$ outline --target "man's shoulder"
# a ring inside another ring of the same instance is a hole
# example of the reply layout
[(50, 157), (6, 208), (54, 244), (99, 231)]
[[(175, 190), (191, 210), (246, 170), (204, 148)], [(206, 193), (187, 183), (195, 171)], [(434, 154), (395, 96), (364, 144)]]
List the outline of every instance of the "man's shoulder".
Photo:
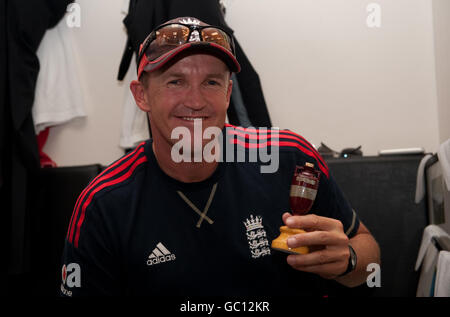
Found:
[(257, 127), (244, 127), (227, 124), (225, 126), (225, 130), (229, 138), (235, 137), (237, 139), (245, 142), (233, 142), (238, 145), (251, 144), (258, 144), (260, 147), (273, 145), (278, 147), (282, 150), (288, 150), (286, 151), (297, 149), (306, 150), (302, 152), (308, 154), (314, 151), (317, 152), (311, 143), (301, 135), (288, 129)]
[(227, 136), (227, 143), (234, 143), (238, 148), (242, 148), (250, 151), (254, 150), (259, 151), (263, 150), (267, 152), (270, 147), (270, 153), (276, 150), (279, 154), (280, 164), (285, 159), (294, 159), (299, 164), (306, 162), (315, 162), (316, 164), (328, 178), (329, 172), (328, 167), (322, 157), (311, 143), (301, 135), (288, 129), (270, 128), (241, 127), (229, 124), (225, 124), (225, 129)]
[(87, 185), (78, 198), (75, 207), (74, 212), (82, 212), (100, 201), (116, 200), (114, 197), (120, 198), (123, 192), (132, 191), (138, 177), (142, 172), (146, 162), (148, 162), (148, 158), (145, 150), (147, 142), (141, 142), (136, 148), (112, 163), (108, 166)]
[(136, 148), (120, 158), (108, 166), (92, 181), (90, 183), (86, 189), (93, 193), (97, 194), (101, 192), (111, 191), (115, 189), (133, 187), (134, 181), (137, 175), (138, 175), (142, 172), (146, 162), (148, 162), (148, 158), (146, 152), (146, 148), (148, 141), (146, 141), (139, 144)]
[(93, 213), (95, 214), (98, 212), (97, 207), (100, 205), (120, 206), (120, 198), (126, 196), (123, 191), (132, 192), (136, 178), (142, 171), (145, 164), (148, 160), (145, 151), (146, 142), (142, 142), (135, 149), (114, 162), (108, 166), (96, 177), (89, 183), (79, 196), (76, 202), (69, 227), (67, 238), (69, 242), (74, 243), (78, 246), (78, 238), (86, 217)]

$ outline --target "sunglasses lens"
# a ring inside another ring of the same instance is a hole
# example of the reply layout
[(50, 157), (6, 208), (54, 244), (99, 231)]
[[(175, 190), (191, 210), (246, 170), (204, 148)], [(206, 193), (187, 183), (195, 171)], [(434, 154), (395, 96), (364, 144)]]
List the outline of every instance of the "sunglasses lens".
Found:
[(151, 60), (152, 60), (173, 49), (174, 48), (187, 42), (187, 39), (190, 31), (188, 27), (182, 25), (176, 24), (171, 24), (158, 29), (155, 33), (155, 38), (150, 44), (147, 52), (151, 52), (151, 54), (146, 56)]
[(203, 41), (215, 43), (225, 48), (230, 51), (231, 51), (231, 40), (227, 34), (223, 31), (219, 29), (210, 27), (212, 28), (206, 28), (202, 29), (202, 35)]
[[(190, 29), (188, 26), (177, 24), (168, 24), (156, 30), (153, 37), (154, 38), (150, 43), (146, 51), (147, 57), (151, 61), (156, 59), (165, 53), (175, 48), (188, 42), (197, 41), (203, 41), (217, 44), (230, 51), (232, 51), (231, 44), (231, 40), (227, 33), (217, 28), (211, 27), (201, 28), (200, 30), (193, 30), (189, 39)], [(201, 32), (201, 39), (199, 36), (199, 31)]]

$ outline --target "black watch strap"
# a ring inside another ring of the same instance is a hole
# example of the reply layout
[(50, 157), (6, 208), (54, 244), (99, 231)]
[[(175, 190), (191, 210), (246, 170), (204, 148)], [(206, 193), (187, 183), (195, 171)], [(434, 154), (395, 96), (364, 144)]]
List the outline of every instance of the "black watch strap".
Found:
[(350, 253), (348, 264), (346, 271), (340, 275), (338, 276), (341, 277), (345, 275), (346, 275), (355, 270), (357, 263), (357, 257), (356, 253), (350, 244), (348, 245)]

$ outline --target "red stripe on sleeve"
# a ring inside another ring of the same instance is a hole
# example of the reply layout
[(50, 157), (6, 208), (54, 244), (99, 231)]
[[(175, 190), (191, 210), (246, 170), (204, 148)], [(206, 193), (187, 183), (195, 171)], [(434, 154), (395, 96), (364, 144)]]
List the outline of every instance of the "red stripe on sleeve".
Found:
[(88, 198), (84, 203), (82, 207), (82, 211), (76, 227), (75, 243), (74, 244), (77, 249), (78, 245), (80, 233), (80, 230), (84, 220), (86, 212), (86, 209), (92, 200), (93, 196), (98, 192), (103, 189), (114, 185), (124, 181), (131, 176), (134, 171), (138, 166), (147, 161), (147, 158), (144, 156), (134, 162), (130, 169), (123, 175), (118, 178), (105, 183), (104, 183), (91, 192)]
[(321, 171), (325, 174), (328, 179), (329, 177), (329, 173), (327, 165), (322, 164), (315, 153), (299, 145), (298, 143), (286, 141), (272, 141), (270, 140), (265, 142), (253, 143), (249, 143), (236, 139), (230, 139), (230, 143), (237, 144), (238, 144), (246, 148), (257, 148), (269, 146), (289, 146), (294, 147), (300, 150), (306, 154), (310, 156), (315, 158)]
[[(325, 175), (329, 176), (328, 167), (323, 159), (314, 147), (305, 139), (300, 135), (294, 132), (286, 130), (272, 129), (265, 129), (246, 128), (242, 127), (234, 126), (230, 124), (225, 124), (226, 127), (231, 129), (227, 129), (227, 134), (237, 135), (245, 138), (252, 139), (266, 139), (270, 137), (275, 137), (287, 139), (291, 139), (295, 140), (304, 145), (308, 149), (303, 149), (303, 147), (297, 145), (293, 145), (293, 142), (283, 141), (279, 144), (282, 146), (284, 144), (288, 146), (295, 146), (303, 152), (315, 158), (319, 164), (326, 170)], [(258, 133), (253, 135), (246, 133)]]
[[(144, 151), (143, 143), (141, 143), (136, 149), (116, 162), (111, 165), (96, 177), (83, 191), (78, 198), (74, 208), (66, 238), (69, 242), (73, 242), (74, 224), (78, 216), (79, 209), (79, 205), (84, 199), (89, 190), (96, 186), (100, 182), (114, 176), (122, 171), (130, 165), (135, 159), (139, 155)], [(131, 159), (122, 165), (120, 164), (129, 157), (133, 157)], [(112, 173), (106, 174), (113, 169), (116, 169), (111, 172)]]

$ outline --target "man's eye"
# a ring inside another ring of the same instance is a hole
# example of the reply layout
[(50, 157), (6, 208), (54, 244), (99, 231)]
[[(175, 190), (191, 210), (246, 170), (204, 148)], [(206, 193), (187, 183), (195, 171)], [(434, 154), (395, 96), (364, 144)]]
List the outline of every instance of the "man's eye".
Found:
[(220, 84), (216, 81), (214, 80), (213, 80), (208, 80), (207, 83), (209, 85), (215, 86)]
[(181, 80), (172, 80), (167, 83), (170, 85), (180, 85), (181, 84)]

